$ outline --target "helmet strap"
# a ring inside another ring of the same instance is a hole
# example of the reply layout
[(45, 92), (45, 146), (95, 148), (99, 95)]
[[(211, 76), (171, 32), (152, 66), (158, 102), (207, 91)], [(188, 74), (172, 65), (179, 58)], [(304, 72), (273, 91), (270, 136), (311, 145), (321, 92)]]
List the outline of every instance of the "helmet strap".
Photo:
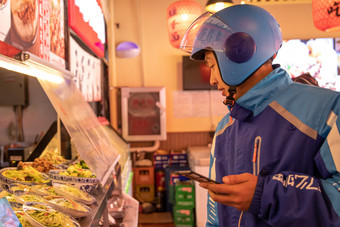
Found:
[[(223, 103), (228, 106), (233, 106), (236, 100), (235, 101), (236, 95), (236, 90), (237, 86), (241, 86), (240, 85), (245, 83), (248, 79), (250, 79), (261, 66), (266, 63), (267, 62), (265, 62), (252, 73), (240, 84), (235, 86), (236, 85), (227, 85), (229, 86), (228, 93), (229, 93), (227, 97), (226, 98)], [(276, 56), (276, 53), (271, 59), (270, 57), (271, 62)]]
[(223, 103), (228, 106), (233, 106), (235, 102), (236, 90), (237, 86), (229, 86), (228, 92), (228, 96), (226, 98)]

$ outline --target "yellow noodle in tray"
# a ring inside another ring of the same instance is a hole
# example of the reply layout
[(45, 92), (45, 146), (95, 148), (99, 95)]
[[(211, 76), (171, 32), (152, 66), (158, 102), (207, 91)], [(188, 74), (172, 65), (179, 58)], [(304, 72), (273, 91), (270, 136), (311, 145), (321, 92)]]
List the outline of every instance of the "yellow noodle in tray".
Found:
[(47, 203), (57, 210), (61, 211), (74, 217), (75, 218), (83, 217), (88, 215), (92, 212), (91, 208), (81, 203), (75, 201), (69, 198), (67, 198), (59, 196), (43, 196)]
[(31, 193), (27, 191), (18, 190), (14, 192), (14, 194), (16, 202), (20, 203), (33, 202), (44, 202), (44, 200), (41, 196)]
[(55, 190), (58, 195), (73, 199), (74, 200), (88, 205), (93, 203), (97, 200), (94, 197), (84, 191), (81, 190), (73, 186), (65, 184), (55, 183), (53, 181), (53, 185)]
[(44, 174), (38, 171), (31, 166), (27, 165), (22, 168), (24, 169), (19, 170), (16, 168), (11, 168), (11, 167), (0, 170), (0, 180), (6, 184), (21, 183), (31, 183), (42, 184), (51, 182), (47, 175)]
[(19, 220), (22, 226), (23, 227), (33, 227), (33, 225), (31, 225), (25, 217), (25, 215), (23, 211), (22, 210), (20, 211), (15, 211), (15, 213)]
[(56, 195), (58, 194), (55, 191), (53, 186), (47, 185), (41, 184), (43, 185), (34, 185), (31, 187), (31, 191), (37, 194), (44, 196), (51, 195), (51, 196)]
[(30, 186), (27, 185), (14, 183), (15, 184), (10, 184), (8, 190), (12, 193), (13, 193), (18, 190), (26, 191), (30, 191)]
[(25, 203), (23, 206), (23, 210), (27, 219), (33, 226), (42, 227), (66, 227), (64, 226), (71, 227), (80, 227), (80, 224), (73, 218), (61, 212), (54, 209), (50, 206), (46, 204), (42, 203), (34, 202), (30, 202), (32, 203)]
[(10, 196), (13, 194), (11, 194), (5, 190), (1, 190), (0, 188), (0, 199), (4, 197)]
[(5, 198), (9, 201), (7, 202), (16, 202), (16, 201), (13, 194), (10, 193), (4, 190), (3, 189), (2, 192), (0, 188), (0, 199), (4, 197), (7, 197)]

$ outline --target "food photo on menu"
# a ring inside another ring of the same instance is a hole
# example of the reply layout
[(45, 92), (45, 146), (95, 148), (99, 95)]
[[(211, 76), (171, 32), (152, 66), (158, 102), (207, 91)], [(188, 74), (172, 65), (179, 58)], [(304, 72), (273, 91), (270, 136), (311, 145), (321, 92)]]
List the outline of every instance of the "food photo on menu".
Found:
[(25, 51), (53, 64), (61, 68), (65, 67), (65, 42), (64, 35), (65, 31), (64, 18), (64, 1), (60, 0), (0, 0), (0, 16), (1, 20), (0, 33), (0, 40), (6, 43), (21, 51)]
[(1, 20), (0, 33), (0, 41), (4, 41), (6, 38), (9, 32), (11, 24), (10, 9), (10, 1), (8, 0), (0, 0), (0, 16)]
[(39, 20), (38, 19), (39, 13), (38, 4), (38, 0), (11, 0), (11, 15), (13, 36), (12, 39), (13, 42), (17, 42), (18, 45), (22, 45), (26, 47), (29, 47), (34, 45), (36, 41), (37, 37)]
[(62, 7), (63, 9), (63, 1), (57, 0), (50, 0), (50, 19), (49, 23), (50, 27), (50, 48), (51, 52), (62, 58), (65, 58), (65, 52), (64, 31), (64, 25), (63, 16), (64, 18)]

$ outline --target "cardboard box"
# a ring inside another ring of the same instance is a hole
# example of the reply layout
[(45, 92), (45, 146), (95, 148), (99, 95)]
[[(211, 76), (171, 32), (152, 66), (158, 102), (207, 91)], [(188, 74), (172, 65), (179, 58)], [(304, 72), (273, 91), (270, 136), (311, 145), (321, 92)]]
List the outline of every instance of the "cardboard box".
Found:
[(194, 211), (192, 207), (185, 207), (176, 205), (173, 209), (174, 222), (176, 225), (177, 226), (179, 224), (186, 224), (184, 225), (190, 224), (194, 224)]
[(160, 169), (164, 169), (168, 166), (170, 165), (170, 155), (164, 155), (154, 154), (153, 158), (154, 160), (154, 167), (156, 170)]
[(134, 170), (134, 183), (137, 184), (153, 184), (155, 183), (155, 179), (154, 170), (153, 166), (149, 166), (151, 167), (135, 167)]
[(178, 153), (174, 152), (170, 154), (170, 165), (173, 166), (188, 166), (188, 158), (186, 153)]
[(193, 224), (175, 224), (175, 227), (196, 227), (195, 223), (191, 223)]
[(178, 206), (195, 207), (195, 192), (194, 185), (192, 184), (176, 184), (175, 187), (175, 204)]
[(139, 184), (135, 185), (135, 194), (139, 194), (137, 195), (145, 202), (154, 202), (155, 198), (155, 186), (153, 185), (147, 184), (137, 185)]

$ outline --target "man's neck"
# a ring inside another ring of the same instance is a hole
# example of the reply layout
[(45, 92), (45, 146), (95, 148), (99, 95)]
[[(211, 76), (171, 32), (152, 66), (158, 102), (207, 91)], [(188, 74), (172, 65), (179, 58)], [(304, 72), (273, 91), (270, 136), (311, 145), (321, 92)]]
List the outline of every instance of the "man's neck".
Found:
[(236, 100), (242, 96), (249, 90), (254, 86), (260, 81), (273, 71), (272, 64), (270, 63), (265, 63), (259, 68), (258, 69), (246, 82), (237, 87), (236, 98)]

